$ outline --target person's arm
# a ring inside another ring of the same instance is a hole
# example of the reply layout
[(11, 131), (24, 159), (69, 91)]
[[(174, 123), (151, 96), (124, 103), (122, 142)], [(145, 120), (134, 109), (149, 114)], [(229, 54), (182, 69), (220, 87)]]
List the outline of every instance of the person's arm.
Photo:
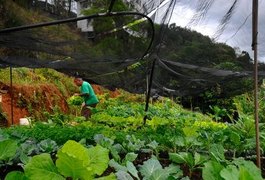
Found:
[(88, 97), (89, 95), (89, 93), (80, 93), (80, 96), (83, 97)]
[(73, 95), (78, 96), (84, 97), (89, 96), (89, 93), (76, 93)]

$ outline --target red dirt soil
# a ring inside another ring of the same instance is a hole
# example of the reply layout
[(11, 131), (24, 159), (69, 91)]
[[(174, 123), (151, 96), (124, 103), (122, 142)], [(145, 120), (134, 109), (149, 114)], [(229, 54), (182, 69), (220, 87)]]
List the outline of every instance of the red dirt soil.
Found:
[[(0, 90), (7, 91), (1, 94), (1, 91), (0, 91), (0, 95), (2, 95), (2, 102), (0, 104), (2, 111), (6, 114), (7, 118), (7, 126), (14, 124), (19, 124), (19, 119), (21, 118), (30, 117), (30, 113), (29, 104), (31, 104), (31, 109), (32, 113), (35, 113), (44, 111), (51, 112), (55, 106), (58, 106), (62, 112), (67, 113), (69, 112), (69, 108), (66, 99), (69, 97), (64, 97), (55, 85), (51, 84), (29, 85), (13, 85), (13, 122), (12, 124), (11, 107), (11, 90), (9, 86), (0, 82)], [(104, 88), (98, 85), (92, 85), (95, 92), (98, 95), (104, 94), (107, 91)], [(108, 91), (108, 92), (112, 98), (117, 97), (121, 93), (117, 90), (113, 91)]]
[(55, 105), (59, 106), (62, 112), (68, 112), (68, 106), (66, 101), (62, 94), (57, 87), (51, 84), (42, 84), (33, 86), (29, 85), (14, 85), (12, 90), (13, 94), (13, 123), (12, 123), (11, 102), (11, 90), (8, 85), (1, 84), (3, 90), (3, 87), (6, 91), (7, 89), (7, 93), (2, 94), (2, 101), (0, 104), (3, 111), (7, 116), (7, 120), (8, 126), (15, 124), (19, 124), (19, 119), (22, 118), (29, 117), (30, 114), (28, 106), (30, 103), (33, 111), (46, 111), (51, 112)]
[[(95, 92), (95, 94), (100, 95), (104, 94), (104, 88), (102, 86), (94, 84), (92, 84), (92, 86)], [(115, 91), (108, 91), (108, 92), (110, 96), (108, 97), (113, 98), (114, 98), (120, 95), (120, 91), (117, 89), (113, 90)]]

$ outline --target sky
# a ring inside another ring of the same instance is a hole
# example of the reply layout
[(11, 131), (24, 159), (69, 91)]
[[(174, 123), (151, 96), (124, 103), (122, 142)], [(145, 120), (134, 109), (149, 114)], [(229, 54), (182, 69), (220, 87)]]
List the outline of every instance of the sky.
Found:
[[(195, 23), (190, 23), (192, 18), (196, 15), (196, 7), (198, 7), (198, 3), (207, 0), (176, 0), (176, 4), (171, 18), (170, 23), (176, 23), (176, 25), (192, 29), (210, 37), (210, 38), (214, 38), (221, 20), (232, 5), (235, 0), (212, 0), (212, 4), (207, 12), (203, 18), (198, 21), (195, 21)], [(238, 0), (235, 10), (230, 20), (226, 26), (223, 32), (215, 41), (225, 43), (234, 48), (239, 48), (239, 52), (243, 51), (247, 51), (252, 58), (254, 53), (251, 46), (252, 42), (252, 0)], [(264, 7), (265, 9), (265, 4), (264, 0), (259, 0), (258, 29), (258, 61), (265, 63), (265, 14)]]

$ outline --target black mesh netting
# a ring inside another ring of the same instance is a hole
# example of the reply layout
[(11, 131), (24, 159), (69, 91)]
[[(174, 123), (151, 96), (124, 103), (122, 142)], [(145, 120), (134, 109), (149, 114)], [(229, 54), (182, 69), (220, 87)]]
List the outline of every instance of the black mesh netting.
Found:
[[(9, 67), (51, 68), (72, 76), (77, 73), (84, 78), (107, 87), (118, 87), (133, 92), (142, 93), (146, 91), (153, 63), (155, 62), (152, 87), (158, 94), (182, 96), (193, 95), (217, 88), (223, 96), (230, 96), (244, 92), (246, 81), (252, 78), (252, 64), (246, 53), (245, 58), (229, 57), (227, 62), (222, 62), (224, 53), (230, 50), (225, 44), (223, 50), (219, 48), (208, 38), (202, 38), (202, 35), (194, 33), (192, 39), (189, 32), (169, 23), (174, 9), (178, 4), (177, 0), (163, 1), (154, 1), (144, 2), (140, 8), (132, 5), (129, 9), (120, 9), (118, 13), (114, 12), (116, 1), (108, 1), (111, 6), (104, 7), (102, 12), (80, 17), (54, 21), (44, 21), (38, 24), (22, 20), (17, 28), (7, 27), (8, 22), (2, 21), (0, 35), (0, 68)], [(83, 32), (75, 25), (85, 20), (90, 31)], [(238, 65), (236, 69), (230, 68), (234, 64)], [(2, 11), (6, 10), (2, 4)], [(196, 38), (196, 44), (192, 41)], [(205, 47), (202, 43), (207, 44)], [(204, 53), (211, 49), (208, 53)]]

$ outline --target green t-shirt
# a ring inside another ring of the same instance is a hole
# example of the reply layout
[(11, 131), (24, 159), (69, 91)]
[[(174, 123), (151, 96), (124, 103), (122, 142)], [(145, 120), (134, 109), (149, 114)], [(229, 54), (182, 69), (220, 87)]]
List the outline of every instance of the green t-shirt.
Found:
[(99, 101), (95, 94), (95, 93), (92, 87), (88, 82), (84, 81), (83, 82), (80, 88), (81, 94), (87, 94), (88, 92), (89, 96), (85, 96), (83, 97), (86, 105), (90, 105), (98, 103)]

